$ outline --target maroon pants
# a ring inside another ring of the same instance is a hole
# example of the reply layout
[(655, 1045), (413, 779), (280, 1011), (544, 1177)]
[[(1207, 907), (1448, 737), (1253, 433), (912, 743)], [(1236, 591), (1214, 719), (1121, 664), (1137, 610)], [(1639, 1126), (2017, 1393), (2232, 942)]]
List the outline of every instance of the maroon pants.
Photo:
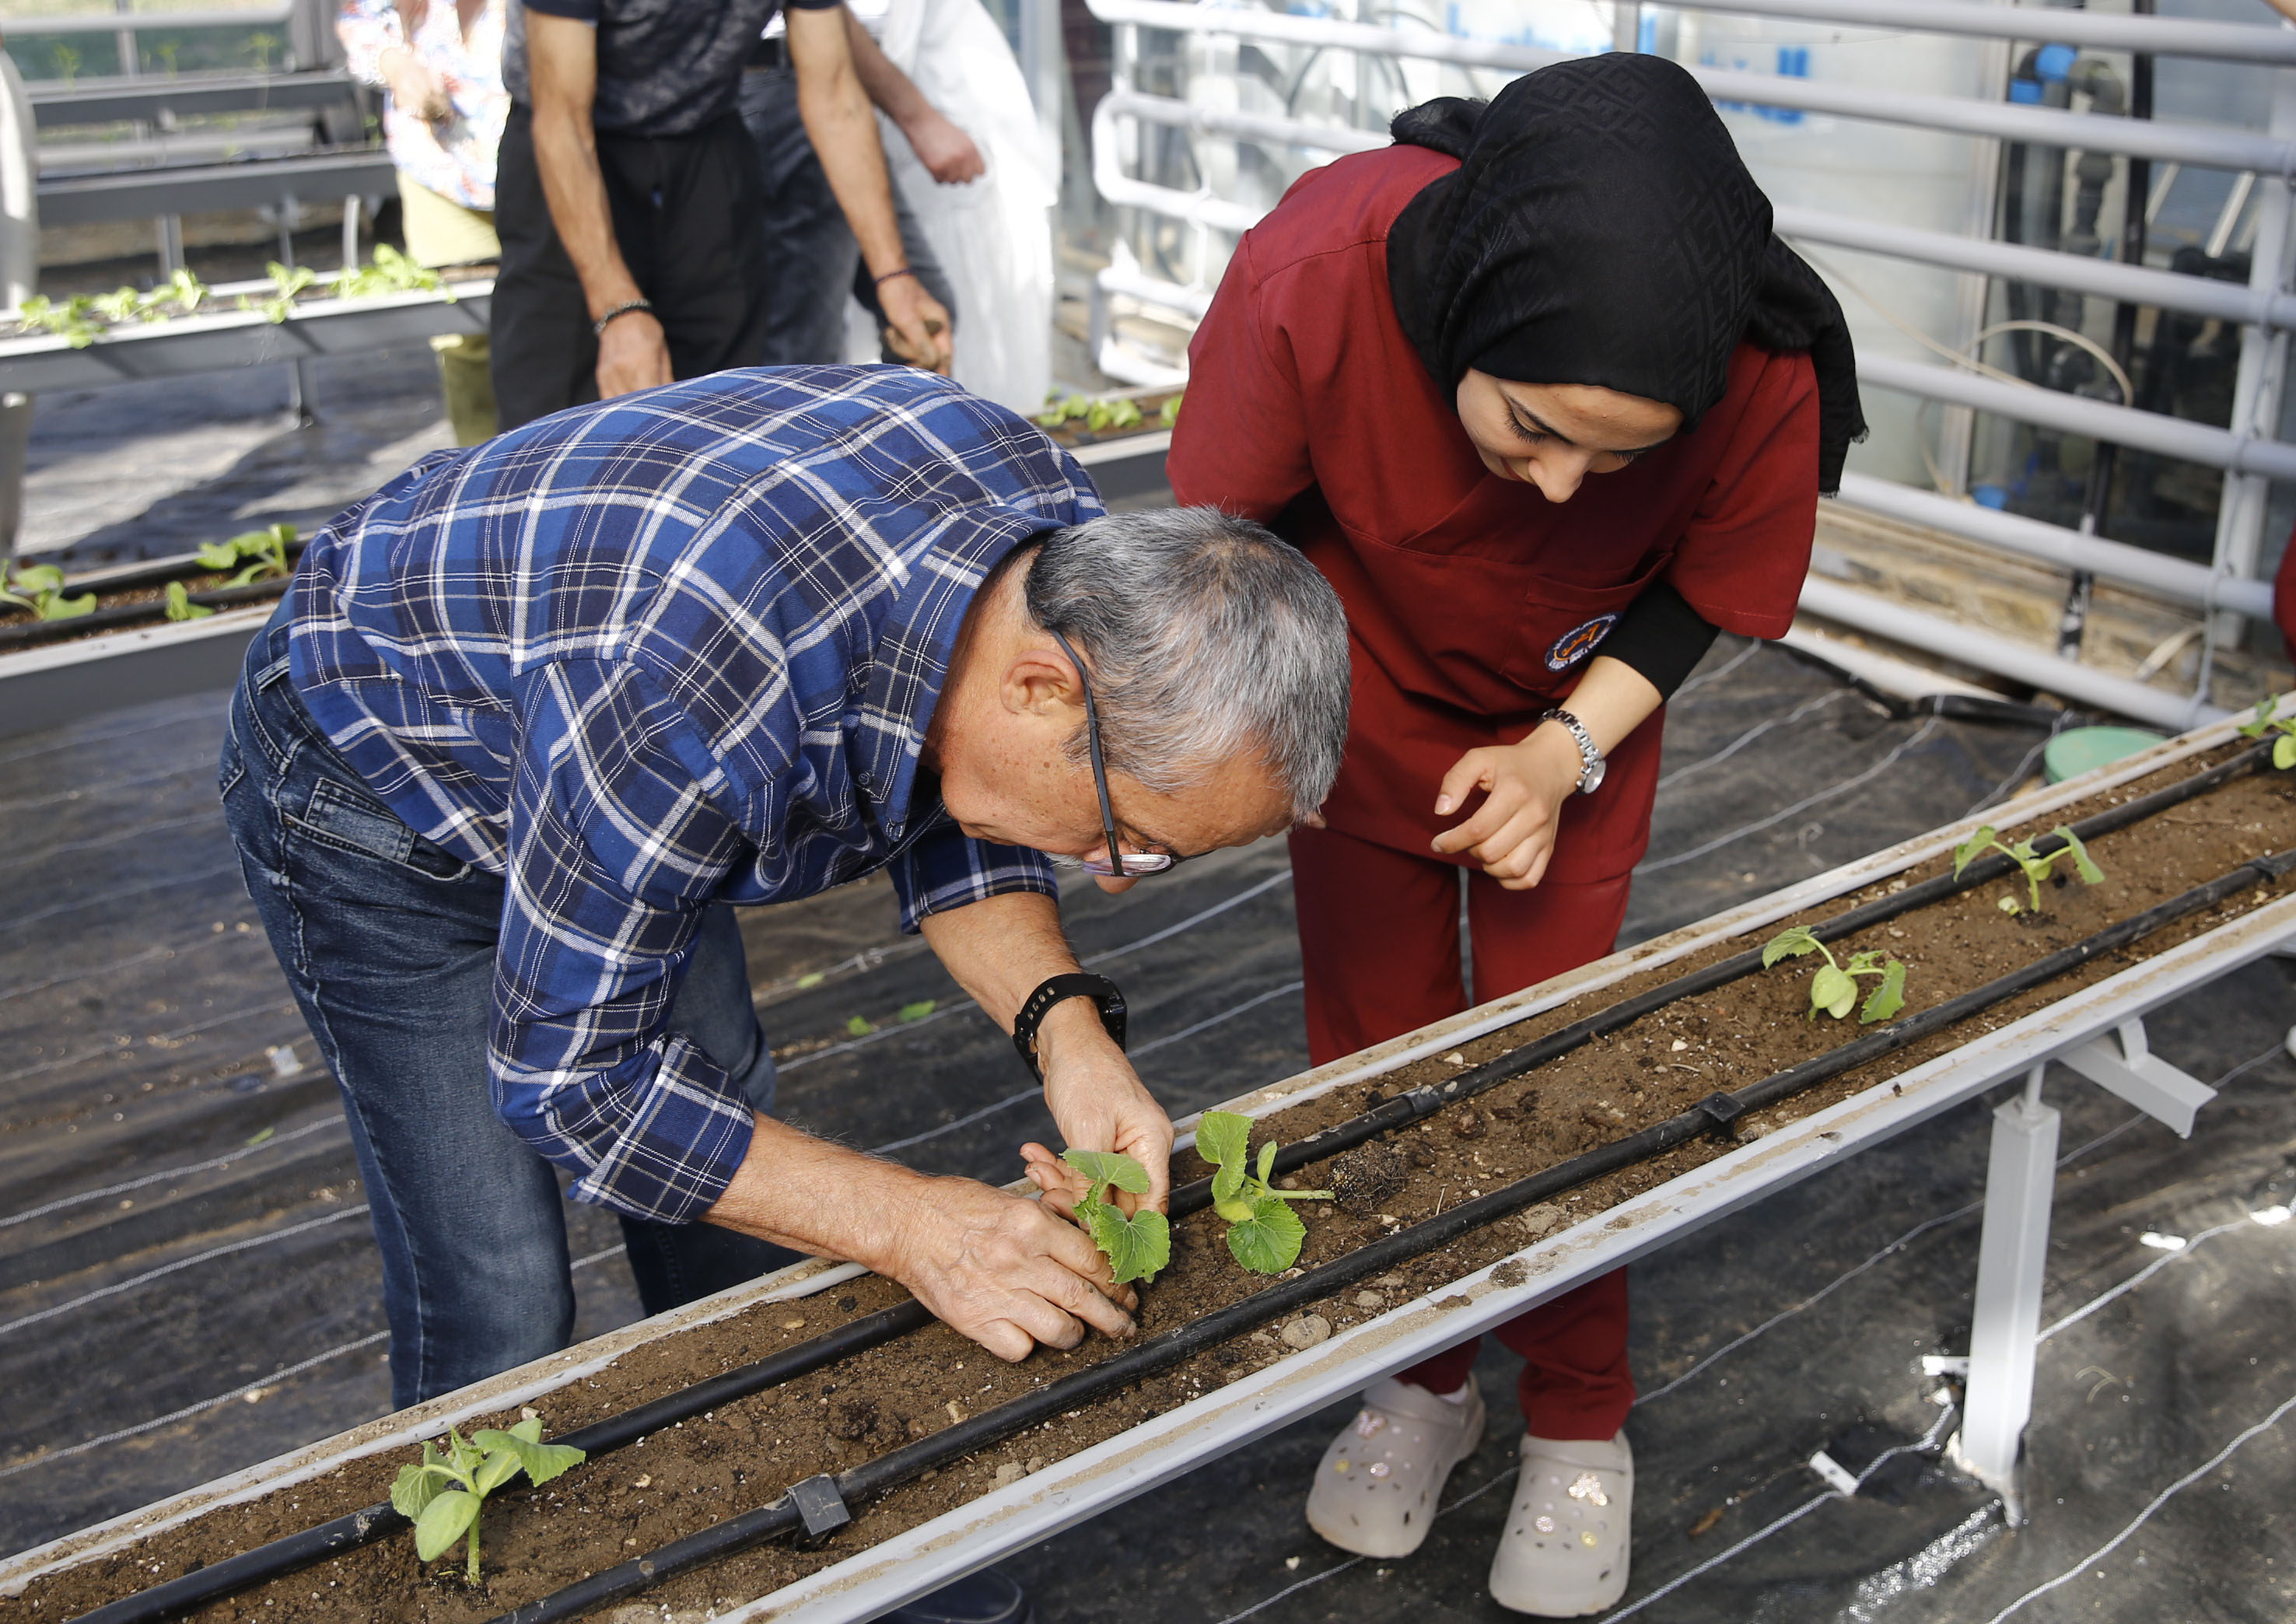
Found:
[[(1328, 830), (1300, 829), (1289, 839), (1303, 958), (1309, 1059), (1320, 1065), (1468, 1008), (1462, 980), (1456, 865), (1397, 851)], [(1620, 1429), (1636, 1397), (1627, 1357), (1628, 1294), (1622, 1269), (1520, 1316), (1496, 1333), (1505, 1345), (1526, 1360), (1518, 1391), (1528, 1429), (1534, 1436), (1557, 1439), (1608, 1439)], [(1549, 881), (1529, 891), (1508, 891), (1478, 871), (1469, 873), (1467, 908), (1475, 1004), (1483, 1003), (1557, 975), (1610, 952), (1623, 921), (1630, 879), (1570, 884)], [(1441, 1393), (1456, 1390), (1474, 1363), (1479, 1338), (1399, 1374), (1401, 1379)]]

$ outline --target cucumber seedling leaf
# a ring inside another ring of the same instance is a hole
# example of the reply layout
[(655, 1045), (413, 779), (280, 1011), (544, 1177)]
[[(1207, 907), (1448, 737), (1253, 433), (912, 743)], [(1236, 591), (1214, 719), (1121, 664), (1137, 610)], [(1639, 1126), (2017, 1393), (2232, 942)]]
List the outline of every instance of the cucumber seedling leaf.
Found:
[(2066, 849), (2071, 853), (2079, 876), (2084, 883), (2093, 885), (2103, 882), (2105, 877), (2103, 871), (2091, 857), (2084, 843), (2070, 826), (2062, 824), (2052, 832), (2066, 842)]
[(1149, 1281), (1169, 1262), (1168, 1223), (1162, 1213), (1146, 1209), (1128, 1217), (1106, 1194), (1111, 1188), (1143, 1195), (1151, 1188), (1148, 1172), (1136, 1159), (1120, 1152), (1073, 1149), (1064, 1152), (1062, 1160), (1084, 1174), (1090, 1183), (1086, 1195), (1075, 1207), (1097, 1247), (1108, 1257), (1115, 1282)]
[(1274, 1190), (1269, 1184), (1278, 1148), (1273, 1141), (1262, 1144), (1255, 1162), (1249, 1153), (1250, 1119), (1234, 1112), (1207, 1111), (1200, 1120), (1197, 1131), (1197, 1154), (1218, 1168), (1213, 1181), (1214, 1212), (1231, 1226), (1227, 1237), (1230, 1251), (1246, 1267), (1260, 1273), (1281, 1273), (1295, 1262), (1306, 1234), (1304, 1223), (1290, 1207), (1290, 1202), (1331, 1199), (1329, 1191), (1300, 1192)]
[(1252, 1202), (1252, 1216), (1246, 1221), (1232, 1224), (1226, 1237), (1232, 1254), (1247, 1269), (1264, 1274), (1278, 1274), (1292, 1267), (1298, 1258), (1307, 1234), (1304, 1223), (1285, 1201), (1269, 1195)]
[(1803, 956), (1812, 952), (1822, 951), (1822, 946), (1808, 926), (1793, 926), (1775, 936), (1764, 946), (1761, 965), (1767, 970), (1784, 958)]
[(1132, 1194), (1145, 1194), (1151, 1187), (1147, 1170), (1133, 1157), (1119, 1152), (1072, 1149), (1063, 1152), (1062, 1159), (1096, 1184), (1109, 1185)]
[(480, 1582), (480, 1515), (486, 1497), (523, 1470), (535, 1484), (545, 1483), (587, 1457), (581, 1448), (541, 1443), (542, 1418), (531, 1413), (508, 1431), (484, 1429), (467, 1439), (450, 1427), (443, 1454), (430, 1439), (423, 1442), (422, 1462), (402, 1466), (390, 1493), (393, 1507), (414, 1521), (418, 1559), (433, 1561), (459, 1540), (467, 1541), (466, 1579), (473, 1587)]
[(1859, 1013), (1860, 1024), (1873, 1024), (1890, 1019), (1903, 1009), (1906, 967), (1901, 962), (1890, 959), (1883, 965), (1882, 982), (1867, 997)]

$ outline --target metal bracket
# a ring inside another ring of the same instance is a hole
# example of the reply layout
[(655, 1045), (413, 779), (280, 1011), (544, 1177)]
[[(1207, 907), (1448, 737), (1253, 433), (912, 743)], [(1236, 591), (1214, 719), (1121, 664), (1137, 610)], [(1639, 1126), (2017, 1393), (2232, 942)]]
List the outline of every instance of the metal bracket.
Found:
[(788, 1493), (802, 1521), (806, 1542), (816, 1544), (851, 1521), (851, 1515), (834, 1478), (823, 1473), (800, 1481), (791, 1487)]
[(2096, 1038), (2059, 1057), (2062, 1063), (2166, 1125), (2181, 1137), (2190, 1137), (2198, 1109), (2215, 1097), (2215, 1090), (2150, 1053), (2143, 1021), (2137, 1018), (2119, 1025), (2117, 1047), (2110, 1038)]

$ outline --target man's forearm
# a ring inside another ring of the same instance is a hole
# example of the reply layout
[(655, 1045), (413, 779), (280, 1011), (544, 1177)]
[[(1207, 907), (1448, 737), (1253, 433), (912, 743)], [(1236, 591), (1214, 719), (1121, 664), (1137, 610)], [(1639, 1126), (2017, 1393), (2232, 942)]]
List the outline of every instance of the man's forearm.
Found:
[(808, 135), (872, 276), (883, 275), (905, 265), (906, 258), (892, 203), (890, 180), (872, 105), (849, 54), (825, 69), (810, 71), (802, 59), (798, 63), (800, 112)]
[(910, 1204), (901, 1198), (921, 1192), (926, 1178), (906, 1169), (823, 1140), (760, 1114), (756, 1117), (750, 1151), (719, 1199), (704, 1216), (705, 1221), (806, 1252), (861, 1263), (877, 1272), (890, 1272), (899, 1251), (893, 1213)]
[(854, 69), (870, 102), (905, 130), (920, 117), (933, 110), (914, 83), (886, 56), (874, 39), (847, 7), (844, 11), (847, 37)]
[(612, 307), (643, 296), (619, 250), (591, 126), (567, 114), (536, 111), (532, 129), (537, 160), (554, 229), (581, 283), (593, 318)]
[[(1013, 892), (925, 916), (920, 928), (938, 958), (993, 1021), (1009, 1033), (1028, 997), (1047, 978), (1076, 971), (1079, 966), (1061, 927), (1057, 898), (1036, 892)], [(1039, 1049), (1046, 1055), (1063, 1040), (1106, 1040), (1095, 1010), (1087, 999), (1066, 1000), (1048, 1013), (1038, 1033)]]

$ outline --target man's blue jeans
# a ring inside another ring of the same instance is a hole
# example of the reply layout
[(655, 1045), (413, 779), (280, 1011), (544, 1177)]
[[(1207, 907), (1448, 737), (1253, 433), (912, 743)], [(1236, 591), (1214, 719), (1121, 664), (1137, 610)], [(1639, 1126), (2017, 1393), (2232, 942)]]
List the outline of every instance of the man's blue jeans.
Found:
[[(256, 638), (233, 702), (219, 775), (226, 817), (250, 897), (321, 1054), (339, 1084), (381, 1254), (395, 1404), (402, 1408), (566, 1346), (575, 1310), (560, 1188), (553, 1169), (495, 1116), (488, 1079), (488, 1035), (503, 882), (414, 833), (366, 790), (310, 722), (287, 672), (284, 632), (275, 624)], [(775, 1070), (751, 1005), (741, 940), (729, 906), (709, 910), (669, 1022), (729, 1070), (760, 1111), (772, 1107)], [(621, 1223), (643, 1307), (655, 1314), (793, 1260), (789, 1251), (706, 1224), (672, 1225), (624, 1217)]]

